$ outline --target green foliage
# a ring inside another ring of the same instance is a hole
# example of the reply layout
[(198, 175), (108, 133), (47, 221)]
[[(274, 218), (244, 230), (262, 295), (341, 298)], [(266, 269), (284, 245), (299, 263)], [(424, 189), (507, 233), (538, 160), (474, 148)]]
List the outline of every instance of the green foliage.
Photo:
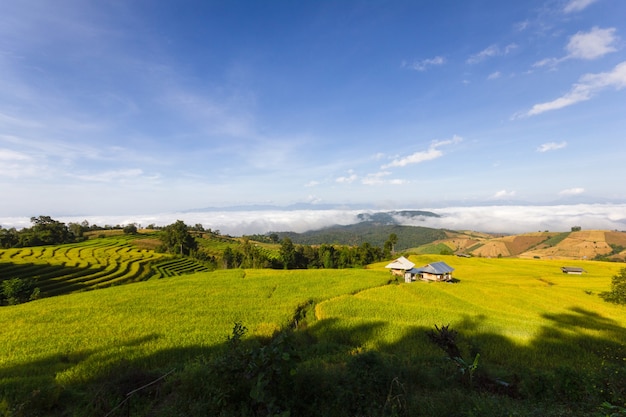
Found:
[(565, 233), (560, 233), (553, 236), (543, 242), (543, 244), (549, 247), (551, 247), (555, 246), (562, 241), (567, 238), (570, 234), (570, 232), (563, 232)]
[(137, 226), (133, 223), (126, 225), (123, 229), (123, 233), (128, 234), (137, 234), (138, 232)]
[(32, 278), (10, 278), (12, 279), (7, 279), (1, 282), (0, 293), (4, 302), (9, 305), (14, 305), (23, 303), (37, 299), (40, 295), (40, 291), (35, 282)]
[(286, 237), (283, 240), (280, 247), (280, 256), (281, 256), (284, 269), (291, 269), (295, 267), (296, 263), (296, 252), (293, 243), (290, 239)]
[(611, 248), (611, 252), (604, 254), (599, 254), (595, 256), (594, 260), (605, 261), (624, 261), (624, 259), (620, 259), (620, 258), (615, 256), (622, 252), (626, 249), (625, 247), (617, 244), (608, 244)]
[(302, 233), (285, 232), (277, 234), (282, 238), (289, 237), (294, 244), (314, 245), (331, 244), (354, 246), (358, 246), (366, 242), (375, 247), (383, 248), (391, 235), (396, 235), (397, 241), (393, 246), (394, 251), (400, 251), (432, 242), (446, 237), (445, 230), (415, 226), (383, 225), (373, 222), (362, 222), (353, 225), (341, 226), (336, 226), (319, 230)]
[(450, 247), (445, 244), (441, 243), (435, 244), (428, 244), (420, 246), (415, 252), (421, 254), (433, 254), (450, 255), (454, 254)]
[(176, 222), (165, 227), (161, 234), (161, 238), (164, 247), (167, 252), (183, 255), (190, 255), (199, 247), (194, 237), (189, 232), (189, 228), (182, 220), (177, 220)]
[(295, 372), (297, 357), (289, 331), (280, 331), (264, 343), (257, 341), (245, 341), (244, 337), (248, 330), (241, 323), (236, 322), (227, 341), (225, 351), (209, 361), (204, 362), (206, 369), (205, 394), (209, 400), (205, 406), (204, 413), (211, 415), (287, 416), (294, 401), (292, 378)]
[(615, 405), (605, 401), (601, 404), (600, 410), (598, 414), (599, 417), (621, 417), (626, 416), (626, 407)]
[(606, 292), (602, 292), (600, 295), (605, 301), (617, 304), (626, 304), (626, 268), (622, 268), (617, 274), (612, 277), (611, 287), (611, 291)]

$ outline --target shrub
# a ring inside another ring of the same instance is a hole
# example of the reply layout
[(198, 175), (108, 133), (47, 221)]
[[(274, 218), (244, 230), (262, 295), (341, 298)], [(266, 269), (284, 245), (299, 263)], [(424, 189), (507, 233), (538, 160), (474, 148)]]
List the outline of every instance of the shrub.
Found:
[(619, 273), (612, 278), (612, 284), (611, 291), (606, 292), (602, 292), (600, 295), (605, 301), (617, 304), (626, 304), (626, 268), (622, 268)]
[(272, 416), (289, 415), (293, 396), (293, 384), (291, 378), (295, 370), (295, 350), (292, 345), (290, 332), (286, 331), (278, 332), (267, 344), (253, 343), (246, 343), (243, 338), (248, 329), (240, 323), (235, 323), (232, 331), (232, 335), (228, 337), (226, 350), (211, 361), (207, 362), (205, 397), (209, 399), (204, 411), (210, 414)]
[(9, 305), (14, 305), (19, 304), (39, 298), (40, 292), (39, 288), (35, 287), (35, 281), (31, 278), (11, 278), (3, 281), (0, 290), (3, 300)]

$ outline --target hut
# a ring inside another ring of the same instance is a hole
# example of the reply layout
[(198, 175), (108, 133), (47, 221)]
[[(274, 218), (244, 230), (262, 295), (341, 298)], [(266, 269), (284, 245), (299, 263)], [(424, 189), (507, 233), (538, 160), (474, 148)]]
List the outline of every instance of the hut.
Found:
[(562, 272), (566, 274), (575, 274), (580, 275), (584, 272), (586, 272), (583, 268), (579, 267), (571, 267), (565, 266), (561, 268)]
[(444, 262), (434, 262), (418, 268), (414, 268), (406, 272), (413, 274), (411, 275), (422, 280), (429, 281), (452, 281), (452, 273), (455, 269), (448, 265)]
[(392, 276), (404, 277), (405, 282), (409, 282), (413, 279), (413, 275), (408, 271), (412, 270), (416, 265), (403, 256), (401, 256), (387, 265), (386, 264), (385, 268), (390, 269)]

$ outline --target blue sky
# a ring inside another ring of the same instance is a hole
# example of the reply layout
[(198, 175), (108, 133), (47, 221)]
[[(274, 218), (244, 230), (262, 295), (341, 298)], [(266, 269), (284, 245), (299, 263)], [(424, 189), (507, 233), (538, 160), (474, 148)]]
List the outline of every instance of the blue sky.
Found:
[(4, 2), (0, 21), (0, 216), (124, 214), (172, 211), (206, 207), (254, 204), (290, 205), (296, 203), (370, 205), (389, 208), (495, 204), (545, 204), (626, 202), (626, 4), (623, 0), (463, 1), (115, 1), (105, 2), (24, 0)]

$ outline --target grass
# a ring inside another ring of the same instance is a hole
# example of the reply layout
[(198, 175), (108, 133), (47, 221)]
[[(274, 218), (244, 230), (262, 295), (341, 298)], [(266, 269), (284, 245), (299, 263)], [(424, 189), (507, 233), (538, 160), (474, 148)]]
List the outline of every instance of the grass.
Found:
[[(610, 277), (615, 274), (620, 265), (598, 262), (584, 262), (588, 274), (576, 277), (562, 273), (560, 269), (562, 262), (511, 259), (462, 258), (438, 256), (410, 256), (411, 261), (419, 265), (443, 259), (456, 268), (455, 277), (461, 281), (457, 284), (434, 283), (428, 284), (419, 282), (414, 285), (387, 286), (364, 291), (352, 296), (346, 296), (318, 304), (317, 314), (324, 319), (347, 318), (354, 323), (366, 321), (380, 323), (376, 338), (367, 341), (366, 347), (374, 349), (403, 346), (402, 339), (415, 327), (430, 327), (434, 324), (449, 324), (470, 337), (480, 338), (484, 335), (497, 335), (503, 339), (502, 348), (491, 347), (491, 359), (497, 362), (521, 363), (531, 350), (536, 356), (533, 366), (543, 369), (562, 364), (572, 352), (578, 357), (587, 356), (573, 345), (564, 350), (562, 346), (554, 345), (555, 351), (537, 350), (535, 346), (542, 341), (541, 336), (554, 327), (561, 328), (560, 320), (580, 320), (580, 327), (569, 323), (569, 331), (594, 336), (618, 344), (623, 333), (614, 331), (612, 326), (602, 326), (598, 329), (585, 329), (586, 321), (607, 320), (619, 327), (626, 327), (624, 308), (605, 303), (597, 294), (608, 289)], [(508, 349), (508, 344), (529, 348), (513, 350)], [(555, 355), (560, 356), (559, 362), (553, 362)], [(519, 358), (511, 359), (511, 354), (519, 354)]]
[[(62, 415), (77, 400), (75, 415), (88, 415), (86, 403), (97, 395), (87, 387), (109, 378), (114, 369), (140, 368), (163, 374), (175, 368), (182, 379), (194, 358), (218, 356), (235, 322), (242, 322), (249, 330), (248, 338), (267, 338), (288, 324), (301, 307), (313, 302), (306, 333), (309, 340), (301, 352), (300, 379), (315, 373), (330, 378), (330, 370), (342, 363), (349, 365), (362, 352), (377, 352), (397, 362), (413, 415), (456, 414), (454, 407), (464, 407), (462, 415), (560, 415), (584, 415), (607, 399), (626, 401), (619, 393), (606, 393), (620, 382), (608, 371), (624, 376), (626, 365), (626, 309), (603, 302), (598, 293), (609, 289), (611, 278), (624, 265), (591, 261), (580, 263), (589, 272), (578, 277), (561, 273), (561, 261), (541, 260), (466, 258), (436, 255), (413, 255), (409, 257), (417, 266), (442, 260), (454, 267), (458, 283), (392, 283), (384, 262), (365, 269), (329, 270), (225, 270), (193, 274), (40, 300), (22, 305), (0, 308), (0, 341), (0, 403), (11, 409), (23, 403), (36, 404), (41, 414)], [(440, 360), (442, 353), (430, 343), (424, 333), (435, 325), (449, 324), (462, 333), (461, 346), (468, 358), (480, 351), (480, 368), (509, 382), (518, 378), (524, 401), (469, 392), (451, 383)], [(112, 399), (103, 408), (109, 410), (115, 405)]]
[(384, 283), (388, 277), (384, 272), (347, 270), (338, 275), (335, 271), (302, 271), (228, 270), (146, 282), (36, 301), (22, 305), (0, 308), (0, 320), (7, 325), (0, 327), (0, 337), (4, 345), (0, 358), (0, 380), (6, 396), (8, 391), (15, 395), (25, 387), (35, 390), (40, 383), (74, 386), (106, 373), (110, 367), (125, 361), (133, 362), (142, 367), (162, 367), (181, 362), (222, 343), (235, 321), (244, 321), (255, 335), (270, 335), (289, 321), (298, 306), (310, 300), (319, 301)]
[(174, 258), (154, 251), (155, 243), (154, 234), (126, 235), (115, 231), (102, 238), (94, 238), (83, 242), (63, 245), (0, 250), (0, 280), (14, 278), (34, 278), (42, 296), (46, 297), (95, 289), (132, 282), (147, 280), (152, 277), (166, 277), (201, 271), (209, 271), (207, 267), (189, 258)]

